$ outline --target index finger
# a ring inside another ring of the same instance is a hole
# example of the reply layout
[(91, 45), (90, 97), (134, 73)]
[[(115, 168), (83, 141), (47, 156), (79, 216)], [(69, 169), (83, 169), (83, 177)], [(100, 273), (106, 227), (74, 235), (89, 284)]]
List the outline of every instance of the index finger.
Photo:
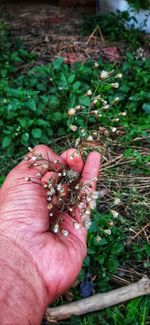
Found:
[(81, 180), (80, 180), (82, 184), (85, 184), (90, 182), (92, 189), (95, 189), (96, 187), (96, 183), (99, 172), (100, 166), (101, 157), (99, 153), (97, 152), (91, 152), (88, 156), (85, 163), (82, 173), (81, 178)]

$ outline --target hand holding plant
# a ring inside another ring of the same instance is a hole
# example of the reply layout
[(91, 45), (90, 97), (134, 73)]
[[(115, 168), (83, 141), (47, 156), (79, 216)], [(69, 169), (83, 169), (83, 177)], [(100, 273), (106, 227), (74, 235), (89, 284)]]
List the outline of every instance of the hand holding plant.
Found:
[[(28, 154), (28, 158), (13, 169), (7, 177), (1, 189), (0, 238), (7, 242), (8, 251), (10, 251), (9, 247), (11, 247), (12, 255), (14, 259), (13, 263), (15, 263), (15, 255), (17, 259), (17, 250), (19, 250), (21, 256), (20, 260), (25, 261), (30, 269), (31, 273), (35, 274), (35, 279), (38, 272), (41, 280), (41, 292), (37, 302), (38, 291), (37, 284), (33, 281), (31, 286), (36, 295), (35, 301), (31, 295), (30, 289), (26, 291), (28, 296), (31, 297), (28, 304), (39, 304), (39, 309), (37, 316), (33, 315), (37, 321), (37, 317), (42, 317), (44, 309), (48, 303), (54, 300), (71, 286), (79, 272), (86, 253), (86, 241), (87, 229), (82, 225), (81, 218), (81, 214), (76, 206), (74, 215), (68, 211), (63, 210), (62, 216), (58, 213), (57, 204), (53, 217), (49, 215), (47, 196), (47, 189), (44, 188), (48, 180), (59, 177), (59, 172), (50, 171), (46, 166), (35, 166), (35, 157), (41, 155), (44, 160), (53, 161), (56, 166), (68, 166), (68, 170), (73, 170), (81, 175), (81, 179), (80, 184), (87, 184), (91, 181), (90, 191), (92, 192), (95, 188), (96, 182), (95, 182), (99, 169), (100, 158), (97, 152), (90, 153), (84, 165), (80, 154), (74, 155), (75, 150), (71, 149), (64, 153), (59, 157), (46, 146), (41, 145), (34, 148), (33, 152)], [(57, 223), (59, 217), (63, 218), (58, 232), (51, 233), (51, 226)], [(23, 272), (22, 265), (20, 261), (20, 267), (13, 264), (14, 268), (18, 267), (18, 273), (16, 281)], [(24, 303), (21, 299), (20, 295), (13, 297), (12, 290), (9, 286), (11, 300), (20, 299), (20, 303)], [(29, 279), (21, 289), (26, 290), (26, 286), (30, 283), (31, 274), (28, 274)], [(6, 261), (9, 266), (11, 257), (7, 258), (7, 251), (6, 253)], [(22, 319), (26, 318), (24, 310), (23, 312)], [(6, 273), (5, 277), (8, 283), (10, 283)], [(30, 306), (28, 306), (28, 315), (30, 315)], [(9, 320), (10, 310), (7, 316)], [(44, 297), (42, 302), (38, 301)], [(15, 317), (14, 319), (15, 324), (17, 324)], [(29, 256), (26, 261), (26, 255)], [(7, 313), (5, 311), (5, 318)]]

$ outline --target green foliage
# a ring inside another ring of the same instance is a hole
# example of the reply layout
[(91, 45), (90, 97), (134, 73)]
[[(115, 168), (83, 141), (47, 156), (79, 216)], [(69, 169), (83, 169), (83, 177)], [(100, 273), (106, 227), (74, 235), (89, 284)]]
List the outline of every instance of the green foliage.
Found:
[[(18, 62), (25, 62), (33, 60), (33, 57), (24, 50), (20, 49), (16, 52), (13, 52), (9, 55), (0, 57), (0, 106), (1, 148), (10, 153), (22, 148), (31, 145), (35, 145), (41, 142), (47, 144), (50, 142), (52, 136), (60, 136), (70, 133), (70, 124), (75, 124), (78, 128), (80, 135), (80, 128), (86, 127), (89, 128), (94, 127), (100, 120), (101, 126), (117, 126), (118, 122), (113, 122), (114, 118), (117, 118), (122, 111), (123, 105), (128, 113), (126, 118), (120, 116), (121, 124), (129, 129), (130, 122), (134, 122), (131, 116), (133, 112), (137, 112), (137, 116), (133, 116), (136, 121), (139, 113), (149, 113), (149, 108), (150, 98), (149, 94), (150, 76), (149, 74), (150, 62), (149, 58), (144, 61), (137, 59), (129, 52), (122, 67), (115, 65), (105, 64), (99, 59), (99, 67), (95, 68), (93, 62), (88, 62), (84, 65), (77, 64), (71, 67), (63, 63), (63, 59), (59, 59), (52, 63), (46, 66), (37, 66), (21, 74), (18, 70)], [(106, 113), (102, 111), (104, 104), (99, 100), (92, 109), (98, 110), (100, 117), (90, 114), (92, 101), (99, 93), (106, 102), (110, 106)], [(67, 114), (69, 108), (75, 107), (80, 104), (83, 109), (70, 119)], [(115, 76), (118, 72), (122, 71), (123, 77), (120, 82), (120, 86), (117, 90), (111, 86), (116, 81)], [(107, 69), (110, 74), (110, 78), (103, 80), (99, 78), (100, 74), (103, 69)], [(93, 93), (92, 97), (85, 95), (89, 88)], [(120, 98), (120, 102), (114, 102), (116, 97)], [(149, 120), (150, 115), (146, 116)], [(115, 71), (111, 74), (112, 69)]]
[(132, 7), (139, 10), (140, 8), (148, 10), (149, 8), (150, 10), (150, 0), (144, 1), (146, 0), (128, 0), (128, 3), (132, 5), (130, 6), (134, 6)]
[[(96, 26), (99, 26), (104, 38), (112, 42), (122, 42), (126, 44), (127, 48), (134, 49), (142, 45), (145, 41), (143, 37), (144, 33), (138, 30), (133, 26), (136, 21), (135, 17), (129, 15), (128, 11), (120, 12), (119, 11), (116, 13), (109, 13), (101, 15), (93, 16), (88, 17), (88, 16), (85, 17), (83, 25), (81, 26), (81, 30), (82, 34), (87, 35), (88, 35), (93, 32)], [(128, 26), (130, 23), (130, 31), (128, 27)], [(144, 23), (143, 21), (143, 26), (141, 27), (144, 27)]]

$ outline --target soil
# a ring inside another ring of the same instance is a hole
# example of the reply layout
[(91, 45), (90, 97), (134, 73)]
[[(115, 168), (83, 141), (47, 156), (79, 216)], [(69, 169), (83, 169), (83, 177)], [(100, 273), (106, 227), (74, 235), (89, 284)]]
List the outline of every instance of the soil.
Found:
[(116, 46), (118, 44), (109, 45), (104, 38), (100, 30), (95, 30), (92, 35), (84, 36), (81, 35), (81, 27), (85, 17), (85, 15), (94, 15), (96, 12), (96, 6), (94, 7), (83, 6), (70, 8), (57, 6), (58, 1), (45, 1), (42, 3), (36, 0), (31, 2), (27, 1), (14, 1), (8, 2), (5, 9), (8, 14), (7, 20), (12, 37), (19, 38), (26, 47), (31, 52), (37, 53), (38, 58), (37, 60), (37, 64), (41, 64), (50, 62), (56, 58), (63, 57), (66, 63), (71, 64), (77, 61), (84, 62), (89, 59), (97, 60), (101, 56), (104, 58), (108, 59), (112, 62), (120, 62), (122, 58), (122, 50)]

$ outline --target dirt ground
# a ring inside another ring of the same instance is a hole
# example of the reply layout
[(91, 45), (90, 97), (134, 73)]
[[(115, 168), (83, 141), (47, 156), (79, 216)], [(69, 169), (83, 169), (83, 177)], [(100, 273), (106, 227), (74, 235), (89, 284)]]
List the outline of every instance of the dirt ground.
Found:
[(46, 1), (42, 3), (35, 1), (30, 2), (26, 1), (12, 1), (7, 3), (6, 10), (8, 16), (7, 18), (11, 34), (23, 41), (28, 50), (38, 54), (38, 60), (37, 64), (46, 63), (63, 56), (66, 63), (71, 64), (77, 61), (84, 62), (89, 59), (97, 60), (100, 55), (105, 58), (109, 58), (113, 57), (115, 60), (120, 62), (121, 56), (120, 50), (114, 45), (111, 49), (101, 33), (99, 29), (93, 35), (81, 36), (81, 26), (85, 18), (85, 15), (94, 15), (96, 12), (96, 8), (84, 6), (68, 8), (64, 8), (57, 5), (57, 1), (54, 1), (55, 5)]

